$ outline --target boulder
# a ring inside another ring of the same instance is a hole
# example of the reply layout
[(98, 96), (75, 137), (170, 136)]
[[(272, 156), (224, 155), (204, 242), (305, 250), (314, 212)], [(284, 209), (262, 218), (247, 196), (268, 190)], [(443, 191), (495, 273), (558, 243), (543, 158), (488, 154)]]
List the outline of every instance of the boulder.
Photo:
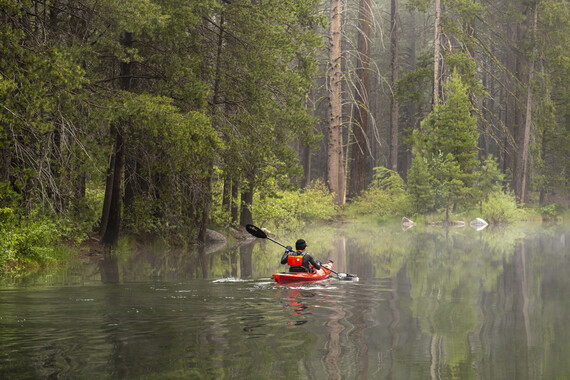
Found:
[(402, 227), (403, 231), (405, 231), (410, 228), (416, 225), (416, 223), (405, 217), (403, 217), (402, 220)]
[(207, 229), (206, 232), (206, 240), (209, 242), (224, 242), (224, 244), (228, 240), (226, 236), (220, 233), (213, 230)]
[(479, 231), (483, 229), (488, 226), (488, 223), (484, 220), (480, 218), (476, 218), (470, 222), (470, 226), (476, 230)]

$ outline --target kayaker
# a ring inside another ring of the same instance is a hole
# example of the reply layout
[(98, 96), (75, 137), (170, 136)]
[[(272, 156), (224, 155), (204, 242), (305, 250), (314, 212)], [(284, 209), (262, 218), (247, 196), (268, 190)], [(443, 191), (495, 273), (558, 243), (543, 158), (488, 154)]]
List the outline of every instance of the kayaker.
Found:
[(304, 239), (300, 239), (296, 241), (296, 251), (293, 251), (292, 246), (287, 246), (285, 252), (282, 257), (281, 264), (287, 264), (290, 266), (289, 271), (292, 272), (308, 272), (310, 273), (314, 271), (313, 267), (318, 270), (322, 267), (320, 261), (314, 259), (306, 250), (307, 245)]

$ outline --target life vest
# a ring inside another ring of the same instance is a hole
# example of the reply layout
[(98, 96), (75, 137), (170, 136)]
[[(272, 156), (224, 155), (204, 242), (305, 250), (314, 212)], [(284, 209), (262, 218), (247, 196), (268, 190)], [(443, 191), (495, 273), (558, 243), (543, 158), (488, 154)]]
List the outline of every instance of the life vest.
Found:
[(289, 255), (287, 259), (287, 264), (291, 266), (302, 266), (303, 262), (303, 255), (299, 255), (295, 256), (293, 255)]

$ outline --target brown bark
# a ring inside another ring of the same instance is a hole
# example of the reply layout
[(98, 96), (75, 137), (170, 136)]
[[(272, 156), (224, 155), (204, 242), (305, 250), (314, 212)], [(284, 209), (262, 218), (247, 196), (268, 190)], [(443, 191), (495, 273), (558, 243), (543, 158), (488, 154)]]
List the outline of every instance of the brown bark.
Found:
[(439, 103), (440, 72), (440, 60), (441, 38), (441, 0), (435, 0), (435, 17), (434, 40), (434, 66), (433, 99), (433, 104), (436, 105)]
[(253, 224), (253, 221), (251, 209), (253, 202), (253, 197), (254, 189), (253, 178), (249, 178), (249, 182), (247, 190), (243, 191), (241, 195), (241, 204), (240, 221), (240, 225), (244, 226), (247, 224)]
[[(534, 57), (529, 57), (529, 65), (526, 102), (526, 108), (524, 120), (524, 126), (521, 138), (521, 143), (518, 150), (517, 162), (515, 174), (515, 193), (522, 204), (526, 201), (527, 184), (526, 184), (529, 171), (530, 141), (531, 124), (532, 120), (532, 82), (534, 78), (535, 64)], [(538, 16), (538, 1), (535, 2), (534, 13), (532, 21), (532, 30), (536, 35)]]
[(343, 206), (345, 195), (343, 156), (342, 117), (341, 78), (341, 0), (331, 0), (330, 13), (330, 44), (328, 76), (329, 86), (329, 124), (327, 128), (327, 182), (329, 189), (335, 196), (335, 203)]
[[(111, 189), (111, 195), (105, 194), (105, 198), (109, 197), (108, 212), (108, 216), (106, 220), (102, 220), (101, 225), (105, 227), (102, 231), (103, 235), (102, 242), (107, 246), (112, 246), (116, 245), (119, 235), (121, 222), (125, 165), (126, 151), (126, 135), (122, 126), (118, 125), (114, 130), (115, 137), (114, 154), (114, 160), (112, 168), (112, 184), (107, 187)], [(121, 62), (120, 78), (121, 76), (120, 86), (122, 90), (127, 91), (131, 90), (132, 68), (132, 62)], [(133, 34), (129, 32), (124, 32), (121, 37), (121, 43), (125, 49), (132, 47), (133, 41)], [(103, 215), (107, 212), (104, 208)]]
[(352, 129), (355, 139), (355, 143), (352, 149), (352, 156), (350, 176), (350, 185), (349, 192), (351, 198), (360, 195), (366, 188), (365, 178), (366, 170), (366, 158), (368, 150), (367, 132), (368, 126), (369, 98), (369, 77), (370, 55), (370, 23), (371, 15), (370, 0), (361, 0), (359, 8), (359, 24), (357, 62), (356, 72), (357, 76), (357, 80), (355, 92), (355, 101), (357, 105), (353, 119), (354, 121)]
[(121, 128), (117, 128), (115, 139), (115, 150), (114, 155), (115, 157), (113, 171), (112, 189), (109, 204), (109, 213), (102, 241), (107, 246), (113, 246), (117, 243), (119, 235), (121, 220), (122, 202), (123, 182), (125, 163), (125, 138)]
[(100, 231), (101, 236), (105, 233), (107, 226), (110, 210), (110, 205), (111, 197), (113, 189), (113, 181), (114, 177), (113, 172), (115, 165), (115, 153), (113, 152), (110, 158), (109, 162), (109, 166), (106, 175), (106, 185), (104, 197), (102, 213), (99, 232)]

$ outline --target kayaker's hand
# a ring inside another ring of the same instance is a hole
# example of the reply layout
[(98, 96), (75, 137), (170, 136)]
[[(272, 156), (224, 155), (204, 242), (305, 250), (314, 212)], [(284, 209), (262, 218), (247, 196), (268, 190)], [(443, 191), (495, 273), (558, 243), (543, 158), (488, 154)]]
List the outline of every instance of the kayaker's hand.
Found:
[(287, 246), (286, 248), (286, 252), (291, 252), (292, 251), (292, 247), (291, 246)]
[(317, 263), (319, 267), (323, 265), (322, 264), (318, 259), (316, 262)]

